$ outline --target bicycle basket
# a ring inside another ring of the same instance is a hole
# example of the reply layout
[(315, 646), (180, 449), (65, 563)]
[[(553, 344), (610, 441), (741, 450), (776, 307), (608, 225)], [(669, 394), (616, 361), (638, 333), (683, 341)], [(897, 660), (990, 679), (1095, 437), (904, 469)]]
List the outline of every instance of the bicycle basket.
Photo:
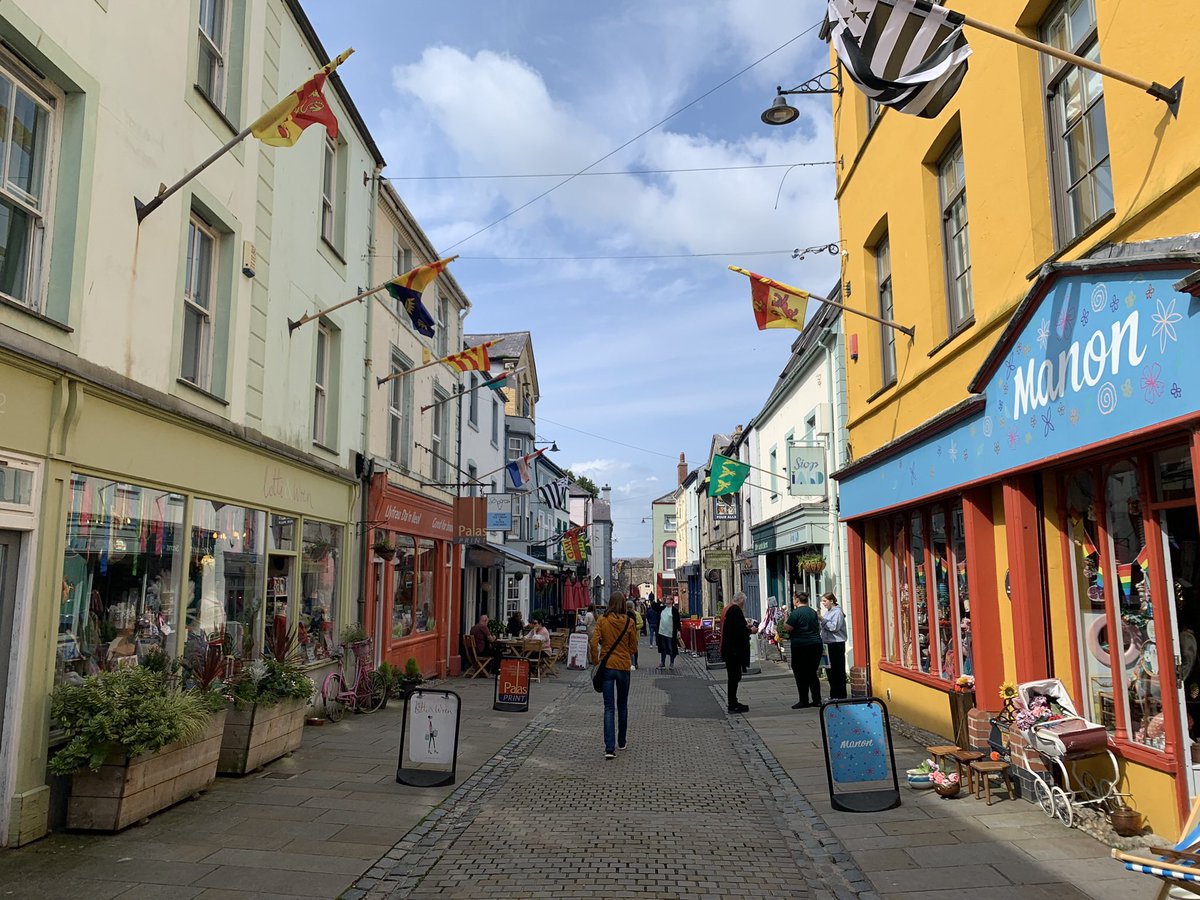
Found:
[(372, 641), (369, 639), (362, 641), (354, 642), (350, 646), (355, 656), (357, 664), (365, 670), (370, 671), (373, 667), (373, 660)]

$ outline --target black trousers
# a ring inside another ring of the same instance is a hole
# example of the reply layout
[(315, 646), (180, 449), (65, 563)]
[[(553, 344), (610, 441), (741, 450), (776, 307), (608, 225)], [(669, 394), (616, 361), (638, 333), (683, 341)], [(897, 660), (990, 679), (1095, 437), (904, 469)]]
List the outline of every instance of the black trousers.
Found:
[(827, 672), (830, 694), (832, 699), (847, 699), (846, 682), (847, 676), (845, 662), (845, 642), (833, 642), (826, 645), (828, 649), (829, 665)]
[(739, 705), (739, 701), (737, 695), (737, 691), (743, 674), (741, 662), (733, 663), (726, 661), (727, 677), (728, 675), (727, 686), (728, 708), (733, 709)]
[(818, 672), (823, 650), (821, 643), (803, 644), (792, 642), (791, 647), (791, 664), (801, 704), (816, 705), (821, 704), (821, 691)]

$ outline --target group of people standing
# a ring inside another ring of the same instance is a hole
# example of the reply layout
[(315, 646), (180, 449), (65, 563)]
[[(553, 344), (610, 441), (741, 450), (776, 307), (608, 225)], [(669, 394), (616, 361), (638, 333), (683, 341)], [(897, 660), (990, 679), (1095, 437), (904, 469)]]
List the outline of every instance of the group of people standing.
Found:
[(846, 699), (845, 643), (847, 638), (845, 617), (834, 594), (828, 593), (821, 598), (822, 611), (818, 612), (809, 605), (809, 596), (806, 592), (798, 591), (793, 594), (791, 611), (782, 627), (790, 639), (791, 665), (799, 697), (793, 709), (819, 707), (822, 703), (820, 682), (818, 672), (823, 655), (828, 654), (827, 676), (831, 699)]

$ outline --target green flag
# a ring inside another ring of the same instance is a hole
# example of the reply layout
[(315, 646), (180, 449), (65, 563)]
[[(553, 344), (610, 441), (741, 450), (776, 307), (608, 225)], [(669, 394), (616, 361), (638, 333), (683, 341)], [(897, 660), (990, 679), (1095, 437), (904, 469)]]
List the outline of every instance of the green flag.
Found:
[(736, 493), (748, 477), (751, 466), (718, 454), (714, 454), (710, 463), (710, 476), (708, 488), (708, 496), (713, 497)]

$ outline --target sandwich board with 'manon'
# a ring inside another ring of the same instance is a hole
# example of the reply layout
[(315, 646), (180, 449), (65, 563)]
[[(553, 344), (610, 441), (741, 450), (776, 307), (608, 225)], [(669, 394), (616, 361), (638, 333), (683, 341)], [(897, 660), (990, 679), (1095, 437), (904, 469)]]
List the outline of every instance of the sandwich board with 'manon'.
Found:
[(831, 700), (821, 707), (821, 726), (831, 804), (835, 810), (850, 812), (876, 812), (899, 807), (901, 800), (887, 709), (882, 700), (873, 697), (844, 700)]

